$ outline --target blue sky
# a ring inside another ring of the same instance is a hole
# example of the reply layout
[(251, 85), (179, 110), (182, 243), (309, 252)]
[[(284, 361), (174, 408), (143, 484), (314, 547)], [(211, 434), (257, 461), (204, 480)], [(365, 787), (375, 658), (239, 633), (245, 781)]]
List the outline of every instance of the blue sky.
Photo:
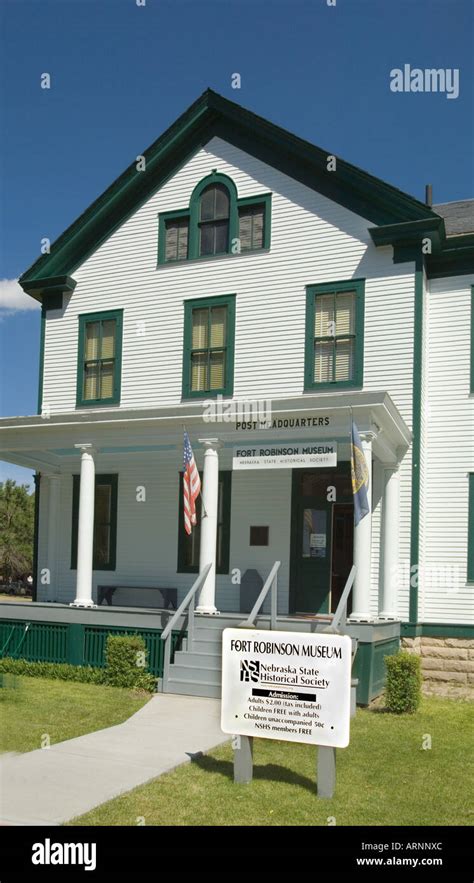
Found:
[[(432, 182), (435, 203), (474, 196), (473, 149), (473, 2), (464, 0), (337, 0), (334, 7), (325, 0), (147, 0), (143, 7), (134, 0), (1, 0), (0, 77), (1, 154), (0, 280), (14, 280), (37, 258), (42, 237), (54, 239), (208, 86), (263, 116), (424, 200), (424, 184)], [(34, 304), (18, 298), (14, 282), (0, 282), (0, 416), (36, 413), (40, 315)], [(406, 64), (419, 68), (459, 69), (460, 95), (451, 100), (441, 93), (392, 93), (389, 72)], [(0, 462), (0, 481), (8, 476), (28, 481), (29, 473)], [(45, 71), (51, 75), (51, 90), (40, 89), (40, 78)], [(241, 74), (241, 89), (231, 88), (231, 75)]]

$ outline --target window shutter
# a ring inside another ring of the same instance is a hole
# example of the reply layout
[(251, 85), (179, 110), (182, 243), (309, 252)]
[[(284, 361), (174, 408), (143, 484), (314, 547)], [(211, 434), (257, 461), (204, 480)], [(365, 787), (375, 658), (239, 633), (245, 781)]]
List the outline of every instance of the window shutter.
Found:
[(166, 228), (166, 239), (165, 260), (168, 261), (176, 260), (178, 249), (178, 226), (176, 222), (172, 221), (167, 223)]
[(254, 207), (253, 226), (253, 248), (263, 248), (264, 214), (264, 205)]
[(264, 242), (264, 213), (266, 207), (262, 204), (239, 208), (239, 234), (241, 251), (263, 248)]
[(188, 254), (188, 237), (189, 225), (187, 220), (180, 222), (178, 230), (178, 249), (177, 256), (179, 260), (183, 260), (187, 258)]
[(239, 213), (239, 234), (241, 251), (250, 250), (252, 247), (252, 218), (250, 210), (241, 209)]

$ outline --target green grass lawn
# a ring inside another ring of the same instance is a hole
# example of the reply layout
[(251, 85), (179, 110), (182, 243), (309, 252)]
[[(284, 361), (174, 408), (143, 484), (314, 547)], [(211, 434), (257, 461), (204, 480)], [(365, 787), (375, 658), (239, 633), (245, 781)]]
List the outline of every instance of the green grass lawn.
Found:
[[(233, 785), (232, 748), (227, 744), (176, 770), (101, 806), (68, 824), (75, 825), (136, 825), (138, 817), (144, 817), (146, 825), (286, 826), (291, 825), (328, 825), (332, 816), (338, 826), (419, 825), (433, 826), (438, 825), (465, 826), (474, 824), (474, 814), (469, 794), (472, 777), (472, 707), (466, 702), (425, 697), (419, 712), (414, 715), (396, 716), (377, 709), (369, 710), (359, 709), (351, 728), (351, 745), (338, 751), (336, 796), (332, 799), (317, 799), (315, 782), (316, 749), (301, 744), (254, 740), (254, 781), (248, 785)], [(424, 751), (422, 744), (427, 735), (431, 736), (432, 748)]]
[(150, 697), (146, 694), (139, 694), (131, 690), (97, 685), (22, 676), (3, 675), (4, 686), (0, 688), (0, 751), (25, 752), (40, 748), (43, 734), (48, 734), (52, 744), (120, 723), (141, 708)]

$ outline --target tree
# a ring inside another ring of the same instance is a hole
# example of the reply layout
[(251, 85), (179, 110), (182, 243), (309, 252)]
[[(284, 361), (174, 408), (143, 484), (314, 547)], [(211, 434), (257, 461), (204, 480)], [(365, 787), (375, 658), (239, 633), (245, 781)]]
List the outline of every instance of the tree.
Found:
[(0, 573), (4, 581), (22, 579), (32, 572), (33, 554), (34, 520), (34, 494), (29, 494), (27, 485), (18, 486), (14, 480), (7, 479), (4, 483), (0, 483)]

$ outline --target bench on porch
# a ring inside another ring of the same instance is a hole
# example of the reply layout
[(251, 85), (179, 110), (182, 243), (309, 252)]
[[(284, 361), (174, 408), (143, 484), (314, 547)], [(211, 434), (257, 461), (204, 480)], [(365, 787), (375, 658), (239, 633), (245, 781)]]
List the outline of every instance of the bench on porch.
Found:
[[(127, 590), (129, 593), (147, 591), (159, 592), (161, 594), (162, 608), (176, 610), (177, 604), (177, 588), (165, 588), (154, 586), (133, 586), (128, 584), (126, 585), (102, 585), (98, 586), (98, 605), (101, 606), (105, 600), (108, 606), (113, 606), (113, 599), (114, 595), (117, 590)], [(125, 603), (121, 606), (131, 606)]]

